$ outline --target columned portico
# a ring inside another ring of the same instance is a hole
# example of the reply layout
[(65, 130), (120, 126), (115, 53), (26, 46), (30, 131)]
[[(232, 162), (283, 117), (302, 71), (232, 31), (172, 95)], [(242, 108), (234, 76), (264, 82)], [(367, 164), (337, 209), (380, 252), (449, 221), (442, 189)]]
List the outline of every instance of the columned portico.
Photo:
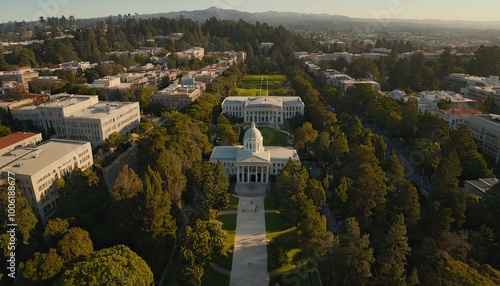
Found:
[(238, 183), (268, 183), (269, 179), (269, 169), (267, 165), (252, 165), (238, 164), (237, 169), (236, 177)]

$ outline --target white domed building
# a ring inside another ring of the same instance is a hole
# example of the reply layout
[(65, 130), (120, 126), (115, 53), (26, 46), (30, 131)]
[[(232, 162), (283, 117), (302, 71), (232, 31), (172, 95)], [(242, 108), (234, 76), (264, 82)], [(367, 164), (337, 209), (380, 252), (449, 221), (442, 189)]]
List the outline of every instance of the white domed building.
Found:
[(223, 165), (225, 172), (229, 175), (236, 175), (237, 183), (245, 183), (268, 184), (270, 175), (277, 175), (280, 170), (286, 165), (288, 159), (299, 160), (296, 150), (292, 147), (268, 146), (264, 146), (262, 133), (256, 127), (254, 123), (251, 123), (251, 127), (245, 131), (243, 142), (243, 146), (215, 146), (209, 161), (216, 164), (219, 159)]

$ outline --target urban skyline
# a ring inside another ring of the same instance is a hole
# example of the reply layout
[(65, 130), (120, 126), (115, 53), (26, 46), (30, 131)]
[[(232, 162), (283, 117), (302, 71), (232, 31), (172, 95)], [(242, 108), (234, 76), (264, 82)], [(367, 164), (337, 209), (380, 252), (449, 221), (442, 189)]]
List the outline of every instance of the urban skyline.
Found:
[(317, 14), (322, 13), (347, 16), (354, 18), (363, 18), (425, 19), (481, 21), (500, 21), (500, 17), (495, 7), (500, 8), (499, 2), (494, 0), (485, 0), (479, 5), (470, 6), (466, 1), (442, 1), (438, 2), (427, 0), (420, 1), (402, 0), (378, 0), (374, 1), (356, 0), (348, 2), (335, 0), (316, 0), (305, 2), (297, 2), (291, 3), (280, 0), (271, 2), (259, 0), (254, 1), (240, 0), (215, 0), (200, 2), (175, 2), (168, 5), (158, 0), (146, 0), (137, 5), (137, 1), (129, 0), (121, 1), (118, 8), (116, 2), (89, 0), (84, 2), (71, 0), (27, 0), (22, 2), (10, 1), (3, 3), (3, 8), (0, 14), (0, 22), (19, 21), (37, 21), (40, 16), (48, 17), (73, 15), (77, 18), (85, 18), (104, 17), (109, 15), (128, 14), (150, 14), (183, 11), (202, 10), (211, 7), (217, 7), (223, 9), (232, 9), (245, 12), (261, 12), (270, 11), (312, 13)]

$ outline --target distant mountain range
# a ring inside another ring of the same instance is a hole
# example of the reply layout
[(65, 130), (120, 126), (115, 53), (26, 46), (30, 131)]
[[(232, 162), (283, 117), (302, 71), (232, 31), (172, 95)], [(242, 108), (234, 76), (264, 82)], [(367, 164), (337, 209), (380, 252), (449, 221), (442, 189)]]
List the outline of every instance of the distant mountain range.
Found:
[(392, 19), (388, 20), (382, 19), (373, 19), (353, 18), (341, 15), (319, 14), (313, 14), (293, 12), (279, 12), (273, 11), (252, 13), (226, 9), (221, 9), (216, 7), (212, 7), (204, 10), (183, 11), (142, 15), (135, 16), (135, 17), (146, 18), (162, 17), (173, 18), (178, 18), (182, 16), (199, 22), (202, 22), (212, 17), (220, 19), (237, 20), (241, 19), (248, 22), (256, 22), (267, 23), (273, 25), (282, 25), (288, 28), (295, 28), (328, 24), (338, 24), (342, 26), (352, 25), (354, 23), (371, 23), (371, 26), (378, 23), (382, 26), (393, 25), (408, 25), (431, 26), (447, 28), (454, 28), (467, 29), (467, 28), (500, 30), (500, 21), (475, 21), (453, 20), (446, 20), (426, 19), (422, 20), (412, 19)]

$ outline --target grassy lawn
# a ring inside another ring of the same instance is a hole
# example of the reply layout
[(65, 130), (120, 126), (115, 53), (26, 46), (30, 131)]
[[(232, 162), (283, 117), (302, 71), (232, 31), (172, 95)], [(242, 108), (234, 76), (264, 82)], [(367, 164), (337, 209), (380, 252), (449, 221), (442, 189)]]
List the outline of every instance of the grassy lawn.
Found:
[(238, 208), (239, 199), (236, 197), (231, 195), (230, 197), (229, 206), (223, 210), (237, 210)]
[(244, 75), (241, 80), (242, 86), (242, 88), (260, 88), (262, 82), (262, 88), (265, 88), (266, 82), (271, 86), (274, 82), (278, 82), (282, 84), (288, 81), (286, 75)]
[(264, 203), (266, 211), (267, 210), (278, 210), (279, 208), (278, 206), (275, 198), (271, 196), (266, 196), (264, 199)]
[[(294, 268), (293, 264), (296, 260), (296, 256), (300, 251), (298, 241), (294, 232), (295, 228), (290, 226), (290, 224), (286, 221), (286, 217), (280, 213), (266, 213), (266, 237), (269, 242), (268, 247), (268, 263), (270, 271), (285, 272), (292, 270)], [(276, 253), (280, 248), (284, 250), (286, 254), (288, 262), (283, 265), (278, 266), (276, 259)]]
[(285, 133), (278, 130), (274, 128), (266, 127), (259, 127), (257, 128), (261, 131), (263, 138), (264, 136), (264, 146), (287, 146), (288, 144), (288, 135)]
[[(245, 75), (241, 80), (236, 91), (237, 95), (242, 96), (287, 96), (286, 91), (289, 87), (289, 83), (285, 75), (268, 75), (266, 78), (266, 75)], [(267, 89), (270, 91), (268, 95)]]
[(219, 273), (213, 269), (209, 269), (211, 270), (206, 271), (203, 282), (203, 285), (218, 285), (222, 286), (229, 285), (230, 281), (230, 277), (226, 275)]

